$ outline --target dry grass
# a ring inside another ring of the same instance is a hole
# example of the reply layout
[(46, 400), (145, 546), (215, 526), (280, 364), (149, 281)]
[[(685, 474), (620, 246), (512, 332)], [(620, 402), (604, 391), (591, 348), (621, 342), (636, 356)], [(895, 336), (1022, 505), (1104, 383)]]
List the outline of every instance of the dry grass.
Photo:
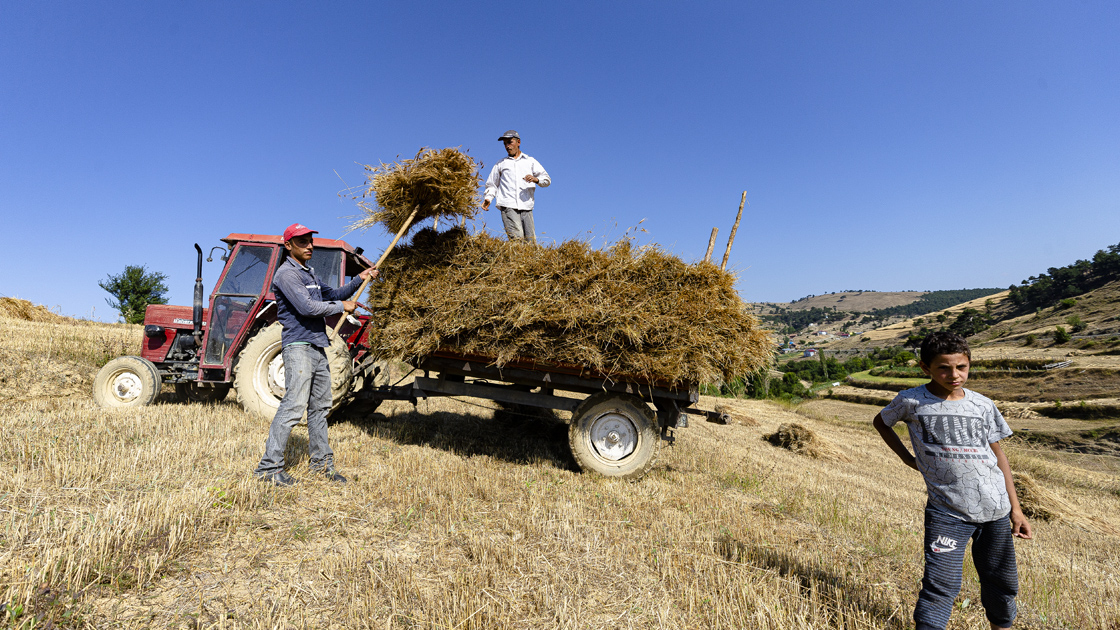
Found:
[[(367, 216), (349, 225), (349, 230), (364, 230), (375, 225), (383, 226), (391, 235), (399, 232), (413, 211), (418, 210), (413, 225), (425, 219), (436, 217), (473, 218), (481, 203), (478, 192), (481, 181), (478, 173), (482, 165), (455, 148), (435, 149), (422, 148), (415, 157), (391, 164), (366, 165), (367, 183), (357, 202)], [(366, 201), (372, 197), (376, 205)]]
[[(35, 617), (68, 627), (320, 628), (907, 628), (921, 573), (921, 524), (925, 485), (889, 452), (869, 424), (873, 409), (827, 401), (817, 420), (763, 401), (733, 401), (736, 409), (760, 422), (758, 427), (694, 422), (640, 484), (573, 473), (560, 423), (496, 418), (487, 403), (448, 400), (384, 405), (380, 413), (331, 426), (335, 459), (352, 483), (332, 486), (307, 472), (306, 433), (297, 428), (288, 449), (299, 485), (281, 491), (250, 481), (269, 424), (244, 413), (232, 401), (212, 406), (165, 404), (111, 413), (95, 408), (86, 394), (10, 402), (0, 416), (0, 601), (22, 608), (19, 619), (0, 612), (0, 625), (16, 626)], [(1036, 540), (1018, 542), (1021, 625), (1036, 628), (1114, 628), (1120, 621), (1120, 538), (1056, 522), (1036, 521)], [(1102, 476), (1037, 458), (1008, 444), (1014, 467), (1025, 469), (1085, 515), (1116, 525), (1120, 497)], [(859, 458), (854, 463), (812, 459), (767, 444), (760, 438), (793, 421)], [(981, 609), (975, 604), (955, 610), (951, 628), (987, 628)], [(41, 340), (67, 332), (63, 325), (39, 323), (19, 334)], [(978, 602), (975, 571), (968, 564), (961, 601)], [(11, 319), (0, 319), (5, 343)]]
[(672, 384), (727, 381), (767, 363), (773, 348), (766, 334), (745, 307), (734, 288), (734, 277), (708, 263), (689, 265), (655, 247), (633, 248), (628, 240), (601, 251), (577, 240), (550, 247), (535, 247), (457, 228), (440, 233), (428, 228), (417, 233), (408, 246), (400, 247), (384, 266), (384, 281), (372, 284), (368, 301), (374, 320), (368, 344), (383, 358), (404, 359), (424, 356), (441, 347), (493, 357), (498, 366), (519, 358), (585, 366), (608, 375), (628, 375)]
[(847, 461), (847, 457), (831, 443), (826, 439), (819, 436), (807, 427), (797, 423), (787, 423), (779, 426), (776, 432), (766, 436), (766, 440), (772, 444), (799, 454), (814, 458)]
[(1060, 521), (1095, 532), (1120, 536), (1120, 531), (1107, 523), (1088, 514), (1065, 499), (1059, 494), (1048, 489), (1038, 482), (1029, 473), (1013, 474), (1017, 496), (1024, 514), (1030, 518), (1046, 521)]
[(747, 426), (758, 426), (758, 421), (752, 417), (743, 412), (740, 407), (727, 401), (723, 401), (714, 405), (713, 410), (721, 414), (725, 414), (730, 418), (732, 422)]
[(50, 322), (77, 321), (71, 318), (54, 313), (42, 305), (35, 305), (28, 301), (17, 298), (0, 297), (0, 317), (4, 317), (29, 321)]
[(0, 403), (70, 395), (87, 395), (97, 369), (113, 358), (126, 354), (139, 354), (142, 337), (142, 325), (104, 324), (55, 315), (42, 307), (23, 308), (25, 301), (4, 299), (0, 305)]

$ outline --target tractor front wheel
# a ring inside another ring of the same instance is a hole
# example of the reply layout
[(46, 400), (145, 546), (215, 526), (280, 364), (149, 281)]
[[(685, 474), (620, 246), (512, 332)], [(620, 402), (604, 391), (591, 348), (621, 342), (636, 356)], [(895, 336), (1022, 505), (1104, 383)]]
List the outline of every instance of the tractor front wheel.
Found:
[(162, 382), (157, 368), (149, 361), (143, 358), (134, 356), (124, 356), (111, 360), (96, 375), (93, 385), (93, 396), (98, 405), (109, 408), (138, 407), (152, 404), (160, 392)]
[[(285, 377), (281, 335), (282, 325), (277, 322), (262, 329), (248, 341), (239, 354), (234, 370), (233, 385), (244, 410), (270, 420), (274, 416), (285, 391)], [(328, 327), (327, 334), (331, 345), (326, 349), (331, 375), (332, 403), (331, 414), (352, 398), (353, 363), (346, 342)]]
[(182, 401), (194, 403), (212, 403), (219, 402), (225, 399), (231, 388), (231, 383), (209, 383), (188, 382), (174, 384), (177, 397)]
[(633, 480), (642, 477), (655, 463), (660, 447), (660, 439), (654, 413), (647, 404), (637, 397), (603, 392), (588, 397), (574, 410), (569, 428), (569, 442), (573, 456), (582, 470), (596, 472), (605, 476)]

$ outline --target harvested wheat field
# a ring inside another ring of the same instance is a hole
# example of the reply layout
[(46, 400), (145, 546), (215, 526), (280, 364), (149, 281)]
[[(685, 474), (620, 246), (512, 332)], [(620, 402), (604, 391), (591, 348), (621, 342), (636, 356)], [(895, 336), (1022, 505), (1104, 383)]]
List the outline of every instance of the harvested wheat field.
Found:
[[(121, 628), (781, 628), (907, 628), (920, 577), (923, 482), (888, 451), (870, 425), (874, 407), (851, 405), (785, 407), (755, 400), (727, 403), (758, 425), (692, 423), (639, 484), (572, 472), (562, 423), (492, 411), (488, 402), (455, 400), (386, 404), (371, 416), (341, 420), (330, 429), (337, 464), (351, 483), (335, 486), (308, 475), (305, 431), (295, 430), (288, 450), (299, 485), (281, 490), (251, 480), (269, 425), (228, 402), (209, 406), (168, 403), (110, 413), (95, 406), (86, 391), (54, 389), (52, 365), (62, 361), (88, 384), (104, 349), (120, 342), (139, 344), (139, 327), (0, 319), (0, 346), (20, 360), (21, 389), (45, 394), (16, 396), (5, 386), (0, 456), (0, 624), (21, 627)], [(1044, 459), (1008, 443), (1012, 465), (1098, 530), (1060, 517), (1035, 522), (1035, 541), (1017, 541), (1021, 584), (1019, 628), (1116, 628), (1120, 621), (1120, 539), (1105, 529), (1120, 527), (1120, 484), (1111, 476)], [(790, 422), (804, 426), (843, 454), (843, 459), (814, 459), (772, 445), (762, 438)], [(967, 564), (964, 589), (950, 628), (988, 628), (978, 603), (976, 572)]]

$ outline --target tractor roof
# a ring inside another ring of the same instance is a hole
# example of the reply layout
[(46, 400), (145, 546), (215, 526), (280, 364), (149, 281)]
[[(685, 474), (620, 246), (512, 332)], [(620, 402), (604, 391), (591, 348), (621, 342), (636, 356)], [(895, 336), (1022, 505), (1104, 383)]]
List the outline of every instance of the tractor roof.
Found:
[[(232, 246), (238, 242), (253, 242), (275, 244), (283, 244), (283, 237), (279, 235), (247, 234), (242, 233), (233, 233), (221, 240)], [(313, 243), (315, 247), (319, 247), (338, 248), (352, 254), (355, 252), (354, 248), (344, 241), (340, 240), (313, 237)]]

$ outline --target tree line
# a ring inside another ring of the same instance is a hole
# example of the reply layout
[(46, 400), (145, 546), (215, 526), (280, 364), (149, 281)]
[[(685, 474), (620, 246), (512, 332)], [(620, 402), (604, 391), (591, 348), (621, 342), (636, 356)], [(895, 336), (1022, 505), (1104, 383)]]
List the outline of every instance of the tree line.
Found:
[(1029, 278), (1009, 287), (1009, 298), (1016, 305), (1024, 309), (1031, 308), (1042, 308), (1055, 305), (1064, 299), (1068, 299), (1092, 290), (1120, 277), (1120, 243), (1098, 251), (1090, 260), (1079, 260), (1072, 264), (1062, 267), (1051, 267), (1044, 273)]
[(1000, 292), (1003, 289), (993, 288), (980, 288), (976, 289), (942, 290), (929, 292), (913, 302), (908, 304), (880, 309), (873, 309), (870, 313), (878, 319), (885, 319), (895, 316), (906, 318), (916, 317), (950, 308), (959, 304)]

